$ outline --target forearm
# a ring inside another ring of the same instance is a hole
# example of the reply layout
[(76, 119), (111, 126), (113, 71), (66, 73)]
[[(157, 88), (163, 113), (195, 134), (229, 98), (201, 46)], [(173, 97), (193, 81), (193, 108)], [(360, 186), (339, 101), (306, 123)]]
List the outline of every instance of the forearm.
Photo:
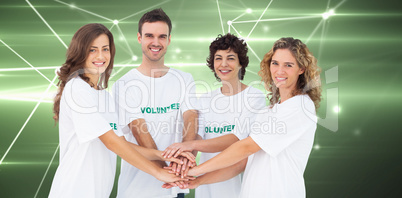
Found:
[(184, 124), (183, 129), (183, 137), (182, 142), (195, 140), (197, 135), (198, 129), (198, 111), (196, 110), (187, 110), (183, 115), (183, 120)]
[(226, 135), (210, 139), (202, 140), (195, 140), (193, 143), (192, 141), (193, 149), (201, 152), (211, 153), (220, 152), (224, 150), (234, 143), (238, 141), (239, 139), (233, 134), (229, 134), (227, 135)]
[(154, 149), (147, 148), (137, 145), (133, 143), (129, 142), (130, 146), (136, 150), (149, 160), (161, 160), (161, 155), (162, 151), (161, 151)]
[(112, 130), (99, 137), (108, 149), (115, 153), (128, 163), (145, 172), (154, 176), (157, 175), (157, 174), (159, 167), (147, 159), (136, 150), (123, 138), (119, 137), (112, 131)]
[(197, 178), (197, 185), (211, 184), (228, 180), (236, 176), (242, 172), (243, 172), (246, 166), (248, 157), (235, 164), (225, 168), (210, 172), (198, 177)]
[[(144, 119), (137, 119), (133, 121), (129, 124), (129, 128), (130, 127), (132, 133), (136, 140), (139, 146), (144, 147), (149, 149), (153, 149), (158, 150), (157, 146), (155, 142), (152, 137), (148, 131), (147, 126), (146, 128), (146, 123)], [(154, 163), (159, 167), (163, 167), (168, 165), (163, 161), (160, 161), (158, 160), (156, 161), (151, 161)]]
[(250, 137), (246, 138), (233, 144), (222, 152), (213, 158), (200, 165), (199, 166), (194, 168), (192, 174), (189, 171), (189, 175), (200, 175), (209, 172), (228, 167), (244, 159), (250, 155), (260, 150), (260, 148)]

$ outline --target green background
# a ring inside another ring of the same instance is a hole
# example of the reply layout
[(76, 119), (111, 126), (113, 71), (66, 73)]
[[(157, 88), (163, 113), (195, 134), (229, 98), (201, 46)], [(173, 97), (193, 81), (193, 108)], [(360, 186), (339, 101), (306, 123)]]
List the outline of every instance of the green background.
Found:
[[(400, 182), (402, 174), (400, 121), (402, 72), (401, 61), (401, 4), (396, 1), (330, 0), (274, 0), (266, 10), (270, 0), (207, 0), (203, 1), (189, 0), (150, 0), (144, 1), (122, 0), (111, 1), (99, 0), (71, 1), (31, 0), (32, 8), (26, 0), (0, 0), (0, 124), (0, 157), (4, 158), (0, 165), (0, 197), (47, 197), (58, 162), (58, 130), (52, 119), (52, 99), (56, 89), (52, 85), (47, 93), (48, 83), (55, 77), (55, 68), (61, 65), (65, 59), (66, 47), (77, 29), (87, 23), (101, 23), (110, 28), (115, 37), (117, 52), (115, 60), (116, 69), (111, 83), (141, 62), (141, 49), (136, 39), (137, 23), (143, 13), (161, 6), (173, 21), (172, 41), (165, 59), (166, 65), (191, 73), (196, 81), (207, 82), (213, 89), (218, 86), (213, 75), (205, 65), (209, 44), (219, 33), (228, 32), (227, 21), (236, 19), (237, 22), (258, 20), (261, 16), (261, 22), (234, 23), (231, 32), (245, 38), (249, 34), (248, 44), (255, 53), (249, 52), (250, 62), (244, 82), (258, 81), (259, 61), (276, 40), (287, 35), (298, 38), (307, 43), (310, 49), (318, 59), (322, 70), (323, 100), (318, 114), (322, 118), (316, 133), (315, 143), (305, 173), (307, 197), (396, 197), (401, 194)], [(324, 21), (321, 15), (334, 8), (335, 14)], [(196, 92), (203, 93), (206, 88), (198, 87)], [(113, 20), (119, 20), (118, 26), (113, 25)], [(222, 29), (219, 11), (223, 22)], [(247, 13), (248, 7), (253, 12)], [(35, 10), (42, 16), (42, 20)]]

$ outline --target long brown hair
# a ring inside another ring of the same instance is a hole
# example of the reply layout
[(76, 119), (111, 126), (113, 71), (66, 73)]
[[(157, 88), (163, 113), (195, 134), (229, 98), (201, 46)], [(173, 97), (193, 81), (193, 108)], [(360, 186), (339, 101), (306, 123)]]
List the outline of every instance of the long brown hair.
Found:
[[(60, 102), (63, 90), (67, 82), (71, 79), (75, 77), (79, 76), (93, 87), (96, 87), (98, 89), (103, 89), (108, 87), (108, 81), (112, 71), (113, 67), (114, 58), (115, 52), (115, 47), (112, 33), (107, 29), (104, 25), (96, 23), (92, 23), (83, 26), (75, 33), (70, 44), (66, 54), (66, 60), (57, 73), (59, 81), (57, 85), (58, 85), (58, 90), (54, 100), (53, 112), (54, 114), (53, 119), (57, 122), (59, 119)], [(102, 73), (99, 81), (96, 86), (89, 82), (89, 78), (85, 75), (84, 70), (85, 62), (89, 54), (90, 46), (94, 40), (103, 34), (107, 35), (109, 39), (110, 58), (110, 62), (107, 68), (104, 73)]]
[(271, 107), (278, 102), (280, 98), (279, 89), (276, 87), (271, 75), (270, 68), (272, 57), (277, 49), (288, 49), (293, 55), (297, 61), (300, 68), (304, 70), (304, 73), (299, 76), (296, 86), (296, 90), (294, 90), (292, 94), (293, 96), (301, 94), (308, 94), (311, 99), (314, 103), (317, 110), (319, 107), (319, 103), (321, 100), (321, 86), (320, 75), (321, 69), (317, 65), (317, 60), (309, 50), (306, 45), (299, 40), (291, 37), (286, 38), (282, 38), (276, 41), (270, 51), (266, 53), (263, 59), (260, 64), (261, 69), (258, 74), (261, 76), (267, 90), (271, 92), (269, 95), (272, 96), (270, 100)]

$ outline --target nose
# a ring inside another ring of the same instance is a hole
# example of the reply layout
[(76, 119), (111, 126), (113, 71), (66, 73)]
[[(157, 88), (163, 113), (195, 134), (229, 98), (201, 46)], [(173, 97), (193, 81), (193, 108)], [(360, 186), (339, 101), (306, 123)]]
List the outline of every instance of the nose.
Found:
[(223, 59), (221, 63), (221, 66), (225, 67), (228, 66), (227, 60), (225, 59)]
[(154, 39), (152, 41), (152, 45), (157, 46), (159, 46), (159, 38), (158, 37), (154, 37)]
[(107, 53), (105, 51), (101, 50), (99, 50), (96, 57), (100, 60), (103, 60), (104, 56), (104, 53)]
[(284, 67), (283, 66), (279, 66), (278, 71), (277, 69), (277, 73), (281, 74), (284, 73)]

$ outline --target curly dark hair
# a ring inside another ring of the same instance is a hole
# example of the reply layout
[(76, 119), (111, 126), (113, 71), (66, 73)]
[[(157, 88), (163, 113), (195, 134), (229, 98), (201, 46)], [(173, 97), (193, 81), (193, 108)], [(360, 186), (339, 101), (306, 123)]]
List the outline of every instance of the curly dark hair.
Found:
[(158, 8), (150, 11), (144, 14), (139, 21), (138, 26), (138, 31), (142, 36), (142, 28), (143, 24), (148, 22), (149, 23), (157, 22), (159, 21), (164, 22), (168, 25), (169, 29), (169, 35), (171, 34), (172, 26), (171, 20), (170, 19), (164, 11), (160, 8)]
[(206, 60), (207, 62), (207, 66), (211, 69), (215, 76), (218, 81), (222, 81), (221, 80), (217, 75), (214, 69), (214, 57), (217, 51), (220, 50), (226, 50), (230, 49), (238, 55), (239, 61), (241, 68), (239, 72), (239, 80), (243, 80), (249, 61), (249, 57), (247, 55), (248, 50), (246, 42), (244, 40), (240, 39), (234, 35), (233, 34), (227, 33), (228, 34), (224, 35), (219, 34), (217, 38), (210, 44), (209, 49), (209, 55)]

